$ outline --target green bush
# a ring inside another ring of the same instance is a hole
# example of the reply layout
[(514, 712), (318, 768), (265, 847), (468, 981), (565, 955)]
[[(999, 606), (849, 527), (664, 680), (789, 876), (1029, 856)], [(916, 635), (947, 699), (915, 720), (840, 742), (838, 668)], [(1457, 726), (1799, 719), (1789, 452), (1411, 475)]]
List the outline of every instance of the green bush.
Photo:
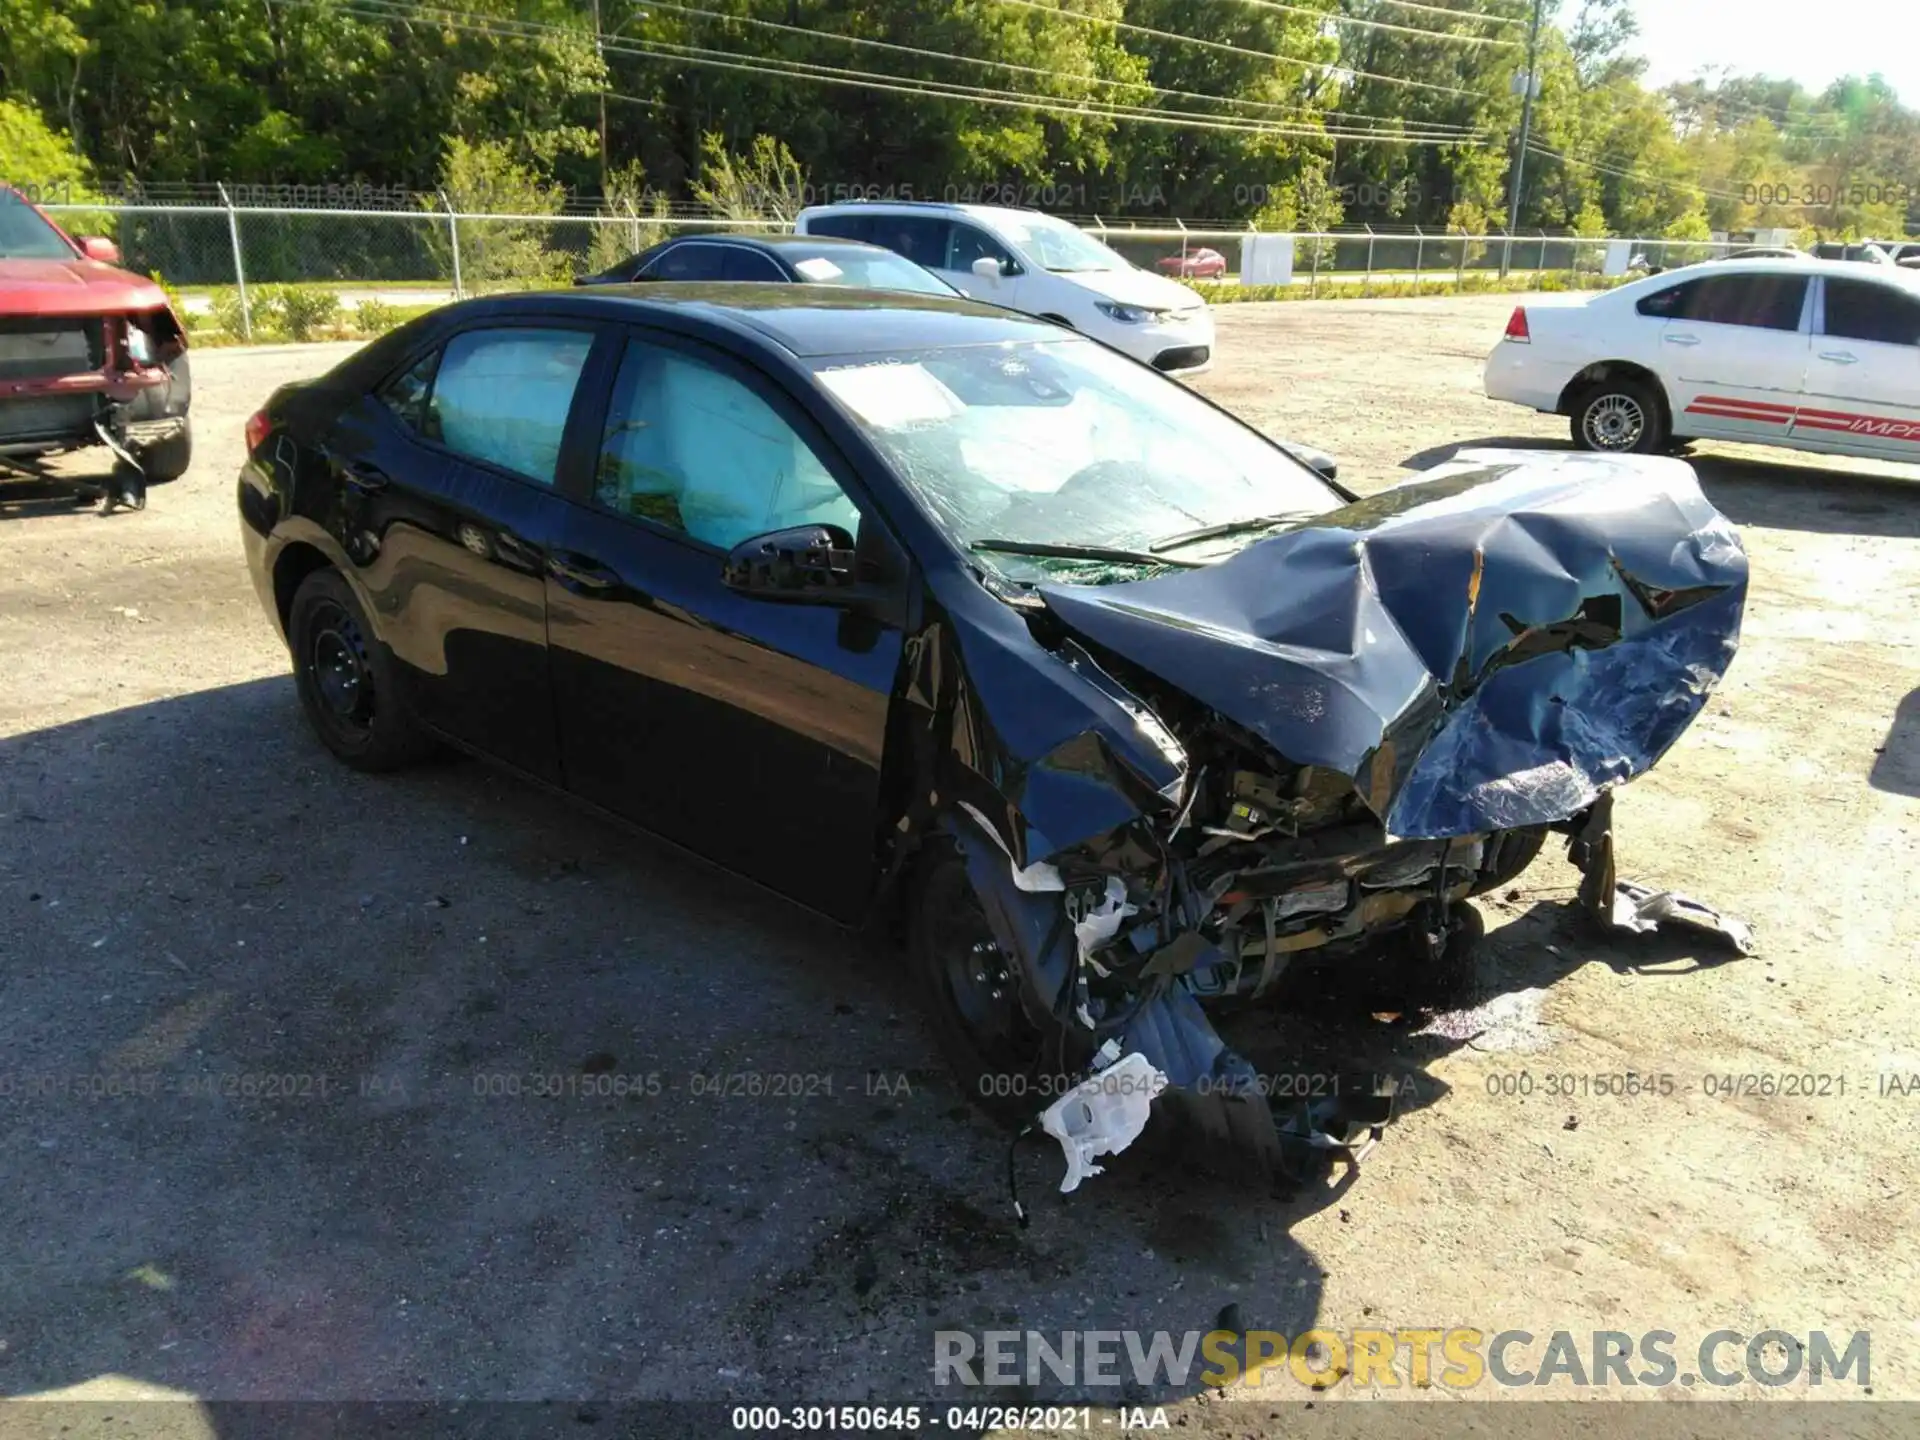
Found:
[(288, 286), (280, 289), (276, 297), (279, 322), (291, 339), (297, 342), (306, 342), (316, 338), (320, 331), (336, 328), (341, 321), (342, 308), (338, 296), (330, 290), (301, 286)]
[(378, 336), (396, 327), (400, 322), (398, 309), (374, 297), (370, 297), (360, 301), (353, 309), (351, 317), (352, 327), (358, 332), (372, 336)]
[(243, 321), (243, 310), (237, 289), (230, 287), (220, 287), (213, 291), (211, 297), (211, 312), (215, 323), (221, 331), (236, 339), (244, 338), (246, 333)]

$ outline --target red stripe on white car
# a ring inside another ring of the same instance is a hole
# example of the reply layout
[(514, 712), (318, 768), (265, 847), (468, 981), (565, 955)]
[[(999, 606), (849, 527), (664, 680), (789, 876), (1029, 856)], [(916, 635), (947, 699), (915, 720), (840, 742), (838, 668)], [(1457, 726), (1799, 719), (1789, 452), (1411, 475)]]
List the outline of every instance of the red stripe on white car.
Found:
[(1757, 416), (1791, 417), (1796, 407), (1768, 402), (1751, 401), (1727, 397), (1711, 396), (1701, 396), (1688, 406), (1688, 411), (1710, 407), (1715, 409), (1757, 412)]
[(1781, 425), (1792, 419), (1795, 428), (1839, 433), (1860, 434), (1920, 444), (1920, 421), (1908, 421), (1873, 415), (1817, 409), (1802, 409), (1770, 402), (1749, 401), (1717, 396), (1701, 396), (1687, 406), (1685, 413)]
[(1696, 404), (1688, 407), (1686, 413), (1770, 424), (1786, 425), (1791, 418), (1791, 414), (1777, 414), (1759, 413), (1735, 409), (1705, 406)]

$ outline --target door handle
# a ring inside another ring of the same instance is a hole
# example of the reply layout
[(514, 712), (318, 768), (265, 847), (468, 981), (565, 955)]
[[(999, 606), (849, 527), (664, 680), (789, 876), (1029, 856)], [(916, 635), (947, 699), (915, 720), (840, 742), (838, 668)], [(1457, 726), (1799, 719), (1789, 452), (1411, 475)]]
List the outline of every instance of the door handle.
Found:
[(1857, 357), (1849, 352), (1820, 352), (1819, 358), (1837, 364), (1850, 364), (1857, 363)]
[(620, 582), (616, 572), (594, 561), (576, 555), (555, 555), (548, 559), (548, 571), (561, 582), (592, 590), (604, 590), (612, 588)]
[(1663, 336), (1664, 343), (1683, 346), (1693, 346), (1700, 343), (1698, 336), (1682, 334), (1668, 334)]
[(386, 489), (391, 481), (384, 471), (368, 462), (342, 456), (329, 449), (322, 448), (322, 456), (338, 473), (344, 486), (364, 496)]

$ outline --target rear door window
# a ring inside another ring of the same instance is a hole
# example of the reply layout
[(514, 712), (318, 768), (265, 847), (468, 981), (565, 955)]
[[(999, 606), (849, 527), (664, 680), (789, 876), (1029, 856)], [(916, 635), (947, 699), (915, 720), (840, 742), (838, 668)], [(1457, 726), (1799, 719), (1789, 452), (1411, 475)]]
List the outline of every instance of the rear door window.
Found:
[(589, 331), (518, 328), (462, 332), (448, 342), (433, 380), (424, 429), (429, 436), (462, 455), (505, 469), (544, 486), (553, 486), (565, 426), (594, 337)]
[(1642, 313), (1665, 313), (1674, 319), (1766, 329), (1790, 331), (1798, 330), (1809, 280), (1806, 275), (1756, 273), (1702, 277), (1679, 286), (1667, 311), (1647, 311), (1643, 300)]
[(726, 248), (709, 244), (689, 243), (671, 247), (655, 258), (646, 271), (647, 279), (667, 281), (713, 281), (722, 279), (727, 256)]
[(872, 241), (873, 216), (864, 214), (828, 214), (807, 218), (807, 233), (866, 241)]
[(762, 252), (739, 246), (726, 247), (721, 278), (730, 281), (784, 282), (787, 278), (774, 261)]
[(950, 224), (947, 220), (935, 216), (894, 214), (871, 216), (872, 232), (865, 238), (930, 269), (943, 269), (947, 264)]
[(1892, 285), (1829, 277), (1825, 283), (1824, 334), (1830, 337), (1909, 346), (1920, 344), (1920, 298)]

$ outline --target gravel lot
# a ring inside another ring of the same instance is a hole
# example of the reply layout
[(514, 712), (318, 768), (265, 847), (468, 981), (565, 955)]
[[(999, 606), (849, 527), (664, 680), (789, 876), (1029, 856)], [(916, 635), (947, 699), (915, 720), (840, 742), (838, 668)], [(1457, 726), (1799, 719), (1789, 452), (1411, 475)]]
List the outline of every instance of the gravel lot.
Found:
[[(0, 490), (0, 1001), (11, 1090), (0, 1092), (0, 1393), (42, 1392), (115, 1377), (208, 1398), (731, 1397), (782, 1402), (928, 1397), (934, 1329), (1206, 1329), (1233, 1303), (1249, 1326), (1672, 1330), (1686, 1349), (1709, 1330), (1872, 1331), (1872, 1393), (1920, 1400), (1919, 1096), (1881, 1095), (1883, 1074), (1919, 1074), (1920, 473), (1733, 447), (1703, 446), (1694, 459), (1711, 497), (1743, 530), (1755, 569), (1746, 640), (1726, 685), (1672, 755), (1619, 802), (1622, 873), (1722, 904), (1755, 922), (1762, 954), (1732, 963), (1685, 940), (1600, 941), (1570, 911), (1573, 872), (1553, 854), (1490, 904), (1476, 1009), (1433, 1022), (1376, 1020), (1354, 996), (1312, 995), (1232, 1021), (1231, 1038), (1271, 1072), (1356, 1060), (1409, 1075), (1412, 1106), (1360, 1171), (1275, 1195), (1130, 1154), (1070, 1198), (1051, 1193), (1058, 1157), (1022, 1152), (1031, 1229), (1017, 1229), (1006, 1199), (1006, 1141), (946, 1081), (892, 960), (753, 890), (467, 761), (377, 780), (332, 763), (301, 724), (285, 655), (257, 607), (241, 562), (232, 500), (242, 421), (276, 383), (317, 373), (347, 346), (207, 351), (196, 360), (198, 461), (142, 513), (100, 519), (59, 492)], [(1478, 375), (1511, 297), (1223, 307), (1219, 366), (1198, 387), (1272, 431), (1335, 449), (1354, 485), (1370, 491), (1463, 441), (1565, 444), (1564, 422), (1487, 402)], [(1548, 1095), (1548, 1075), (1672, 1074), (1669, 1096)], [(807, 1096), (711, 1098), (692, 1077), (735, 1072), (816, 1077)], [(1813, 1097), (1705, 1095), (1704, 1076), (1830, 1075)], [(1271, 1403), (1165, 1397), (1199, 1431), (1237, 1434)], [(658, 1094), (532, 1096), (542, 1077), (660, 1077)], [(83, 1097), (90, 1076), (144, 1077), (145, 1093)]]

